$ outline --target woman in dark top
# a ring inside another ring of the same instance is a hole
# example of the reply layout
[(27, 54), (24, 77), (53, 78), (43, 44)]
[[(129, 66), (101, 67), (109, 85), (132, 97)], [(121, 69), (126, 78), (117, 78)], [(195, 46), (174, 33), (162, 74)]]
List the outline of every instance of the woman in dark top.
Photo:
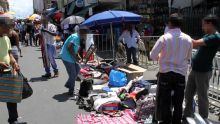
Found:
[(11, 30), (8, 36), (10, 40), (11, 44), (12, 51), (11, 49), (13, 57), (15, 58), (18, 63), (18, 58), (20, 49), (19, 44), (19, 37), (17, 33), (14, 29), (11, 29)]

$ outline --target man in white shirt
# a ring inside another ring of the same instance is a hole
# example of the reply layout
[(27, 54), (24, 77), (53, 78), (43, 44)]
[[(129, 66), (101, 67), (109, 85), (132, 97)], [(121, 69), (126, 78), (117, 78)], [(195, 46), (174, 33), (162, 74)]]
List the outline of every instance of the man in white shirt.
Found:
[(42, 19), (43, 24), (44, 24), (46, 25), (42, 27), (45, 27), (41, 30), (42, 32), (43, 38), (46, 46), (45, 47), (47, 52), (46, 52), (49, 62), (49, 64), (44, 64), (46, 73), (45, 75), (42, 75), (42, 77), (49, 78), (51, 77), (50, 66), (51, 65), (54, 71), (54, 77), (58, 77), (58, 70), (57, 65), (55, 59), (56, 53), (55, 38), (57, 30), (56, 26), (48, 22), (49, 21), (45, 18)]
[(126, 44), (127, 52), (126, 50), (127, 54), (127, 63), (130, 64), (131, 62), (131, 55), (133, 59), (133, 64), (138, 65), (137, 56), (136, 58), (136, 53), (138, 46), (137, 44), (140, 38), (140, 35), (139, 34), (131, 24), (129, 24), (127, 28), (127, 30), (123, 31), (122, 35), (119, 37), (119, 41), (123, 41), (123, 44)]
[(160, 124), (181, 124), (182, 114), (182, 105), (184, 97), (185, 83), (185, 77), (187, 73), (188, 63), (191, 58), (192, 45), (192, 41), (190, 37), (182, 32), (180, 28), (182, 21), (182, 17), (177, 14), (172, 14), (169, 18), (168, 28), (169, 27), (168, 32), (161, 36), (156, 43), (152, 50), (150, 54), (151, 59), (155, 60), (159, 60), (159, 67), (158, 84), (156, 102), (156, 117)]

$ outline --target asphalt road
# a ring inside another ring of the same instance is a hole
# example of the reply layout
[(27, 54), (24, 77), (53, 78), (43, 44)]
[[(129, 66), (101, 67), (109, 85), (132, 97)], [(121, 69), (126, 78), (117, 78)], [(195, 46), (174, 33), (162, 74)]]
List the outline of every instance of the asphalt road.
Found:
[[(28, 124), (74, 124), (75, 120), (74, 116), (78, 113), (82, 113), (84, 111), (77, 109), (79, 108), (75, 105), (75, 101), (71, 100), (71, 98), (68, 98), (66, 94), (63, 94), (68, 90), (63, 86), (67, 78), (67, 74), (63, 65), (62, 61), (58, 59), (57, 62), (60, 73), (60, 77), (47, 80), (40, 77), (45, 73), (43, 67), (40, 50), (36, 47), (23, 47), (22, 50), (23, 54), (23, 58), (19, 58), (19, 63), (21, 67), (21, 70), (26, 77), (30, 80), (30, 84), (34, 91), (33, 96), (25, 100), (23, 100), (19, 105), (18, 103), (19, 120), (22, 121), (28, 122)], [(8, 114), (7, 109), (5, 103), (0, 103), (0, 124), (7, 124)]]

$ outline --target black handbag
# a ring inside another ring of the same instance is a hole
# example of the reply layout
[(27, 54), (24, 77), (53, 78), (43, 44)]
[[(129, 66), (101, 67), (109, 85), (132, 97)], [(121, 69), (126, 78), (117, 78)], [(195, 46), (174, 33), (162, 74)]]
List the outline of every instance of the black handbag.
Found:
[(26, 77), (25, 78), (21, 72), (20, 74), (23, 78), (23, 86), (22, 99), (24, 99), (28, 98), (33, 94), (33, 90), (30, 85), (29, 86), (28, 79)]

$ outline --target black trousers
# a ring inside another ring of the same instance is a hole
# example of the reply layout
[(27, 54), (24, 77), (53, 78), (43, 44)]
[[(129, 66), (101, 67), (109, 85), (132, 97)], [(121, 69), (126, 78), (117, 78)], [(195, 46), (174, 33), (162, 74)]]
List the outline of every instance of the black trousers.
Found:
[(17, 107), (17, 103), (7, 103), (7, 107), (9, 116), (8, 122), (11, 123), (15, 121), (17, 121), (18, 116)]
[(171, 72), (167, 72), (169, 73), (159, 73), (158, 82), (157, 94), (156, 101), (156, 117), (159, 122), (159, 124), (181, 124), (182, 114), (183, 110), (182, 105), (184, 97), (185, 81), (185, 76), (182, 75), (177, 73)]
[(138, 63), (136, 53), (137, 52), (136, 48), (132, 47), (130, 48), (126, 47), (127, 53), (126, 51), (127, 55), (127, 63), (130, 64), (131, 62), (131, 57), (133, 60), (133, 64), (138, 65)]

